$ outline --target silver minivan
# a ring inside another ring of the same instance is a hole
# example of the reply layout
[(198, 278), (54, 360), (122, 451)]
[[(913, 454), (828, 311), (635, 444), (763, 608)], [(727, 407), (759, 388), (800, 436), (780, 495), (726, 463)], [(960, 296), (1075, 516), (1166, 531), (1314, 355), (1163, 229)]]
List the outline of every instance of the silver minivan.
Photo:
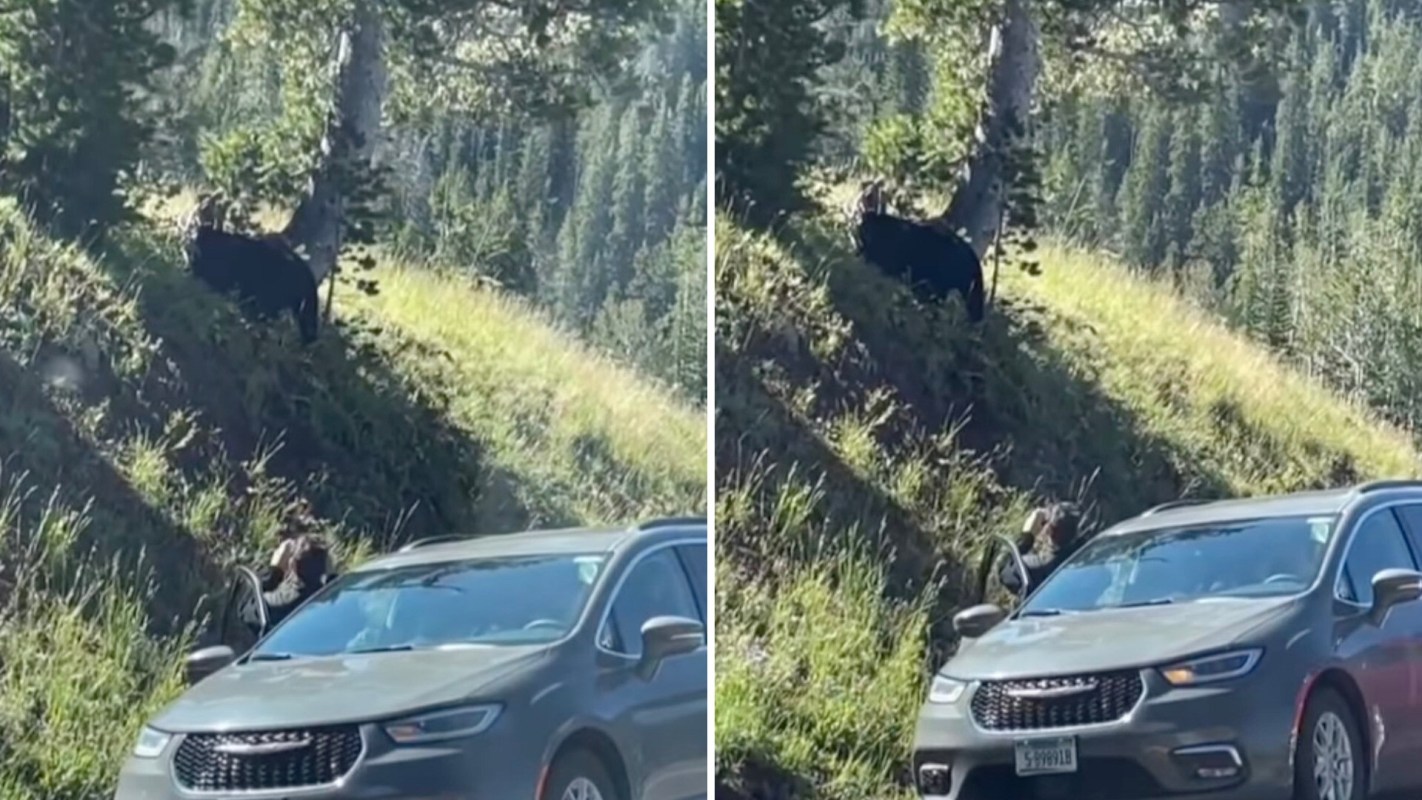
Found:
[(246, 572), (235, 582), (221, 634), (229, 641), (195, 652), (187, 662), (192, 688), (144, 726), (120, 775), (115, 800), (358, 800), (366, 798), (536, 798), (540, 800), (691, 800), (705, 797), (707, 782), (707, 532), (705, 519), (666, 519), (627, 529), (553, 531), (426, 541), (371, 561), (333, 581), (268, 632), (254, 577)]
[[(964, 610), (953, 619), (962, 645), (935, 675), (918, 720), (912, 759), (919, 795), (950, 800), (1142, 800), (1153, 798), (1241, 800), (1358, 800), (1381, 793), (1422, 793), (1422, 603), (1422, 486), (1422, 481), (1378, 481), (1349, 488), (1254, 499), (1166, 504), (1104, 530), (1067, 559), (1011, 612), (987, 602)], [(1001, 549), (1018, 565), (1021, 561), (1006, 541)]]

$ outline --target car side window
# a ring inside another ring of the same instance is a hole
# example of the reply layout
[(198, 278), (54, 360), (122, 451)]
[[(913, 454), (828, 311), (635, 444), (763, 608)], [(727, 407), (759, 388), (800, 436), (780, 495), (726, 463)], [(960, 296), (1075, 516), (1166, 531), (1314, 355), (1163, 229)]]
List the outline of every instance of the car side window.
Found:
[(704, 624), (707, 619), (707, 546), (702, 544), (684, 546), (676, 548), (694, 589), (698, 608), (700, 612), (700, 619)]
[(1414, 553), (1422, 554), (1422, 504), (1399, 506), (1395, 509), (1401, 518), (1413, 548)]
[(614, 599), (607, 622), (599, 635), (599, 644), (608, 650), (636, 657), (641, 655), (642, 647), (641, 630), (646, 621), (656, 616), (677, 616), (699, 620), (698, 608), (685, 572), (672, 548), (664, 548), (642, 558), (627, 575)]
[(1390, 510), (1383, 510), (1368, 517), (1355, 533), (1345, 564), (1339, 588), (1343, 598), (1365, 605), (1370, 605), (1373, 599), (1372, 580), (1379, 571), (1391, 568), (1416, 569), (1415, 561), (1400, 524)]

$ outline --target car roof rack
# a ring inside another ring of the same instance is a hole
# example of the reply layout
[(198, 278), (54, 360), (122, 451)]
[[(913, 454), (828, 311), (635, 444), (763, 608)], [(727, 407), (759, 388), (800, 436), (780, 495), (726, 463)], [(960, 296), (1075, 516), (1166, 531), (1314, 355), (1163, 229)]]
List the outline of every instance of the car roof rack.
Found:
[(1354, 487), (1353, 492), (1357, 494), (1365, 494), (1376, 491), (1399, 488), (1415, 488), (1422, 489), (1422, 480), (1414, 479), (1381, 479), (1364, 482)]
[[(471, 540), (497, 534), (446, 534), (414, 540), (400, 547), (396, 552), (403, 553), (429, 546), (454, 542)], [(686, 525), (706, 524), (706, 516), (681, 516), (675, 517), (656, 518), (636, 525), (633, 529), (639, 532)]]
[(456, 534), (443, 535), (423, 538), (412, 541), (404, 545), (397, 550), (398, 553), (404, 553), (428, 546), (453, 542), (462, 541), (474, 538), (478, 538), (478, 535)]
[(707, 521), (706, 516), (675, 516), (671, 517), (658, 518), (640, 523), (634, 529), (638, 531), (648, 531), (662, 528), (701, 524), (705, 525)]
[(1140, 515), (1142, 517), (1151, 516), (1160, 512), (1176, 508), (1204, 504), (1212, 501), (1202, 498), (1192, 498), (1190, 499), (1181, 499), (1165, 502), (1152, 507), (1148, 509)]

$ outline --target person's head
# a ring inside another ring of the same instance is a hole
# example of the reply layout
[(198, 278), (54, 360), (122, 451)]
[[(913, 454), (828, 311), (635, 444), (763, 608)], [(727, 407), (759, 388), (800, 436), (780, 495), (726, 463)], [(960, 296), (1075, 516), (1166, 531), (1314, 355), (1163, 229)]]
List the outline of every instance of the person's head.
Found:
[(1042, 524), (1041, 533), (1054, 547), (1060, 548), (1069, 547), (1078, 537), (1081, 513), (1075, 504), (1068, 502), (1059, 502), (1046, 507)]
[(286, 545), (289, 549), (287, 559), (288, 567), (302, 583), (311, 586), (320, 586), (330, 571), (330, 558), (328, 546), (322, 537), (312, 534), (301, 534), (289, 540)]

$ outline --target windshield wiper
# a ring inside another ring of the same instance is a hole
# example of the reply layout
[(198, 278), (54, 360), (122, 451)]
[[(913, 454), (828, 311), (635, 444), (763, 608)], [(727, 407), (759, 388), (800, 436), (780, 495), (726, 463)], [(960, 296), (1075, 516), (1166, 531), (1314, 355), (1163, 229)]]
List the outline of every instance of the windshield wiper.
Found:
[(274, 652), (272, 653), (257, 653), (251, 656), (248, 660), (253, 662), (258, 661), (281, 661), (293, 659), (293, 654), (287, 653)]
[(385, 652), (405, 651), (414, 650), (413, 645), (407, 644), (394, 645), (376, 646), (348, 651), (348, 654), (361, 654)]
[(1044, 609), (1038, 609), (1026, 610), (1019, 614), (1019, 618), (1057, 616), (1064, 613), (1063, 609), (1056, 608), (1046, 608)]
[(1175, 602), (1173, 598), (1163, 597), (1149, 600), (1118, 604), (1119, 605), (1109, 606), (1111, 608), (1130, 608), (1150, 606), (1172, 604)]

